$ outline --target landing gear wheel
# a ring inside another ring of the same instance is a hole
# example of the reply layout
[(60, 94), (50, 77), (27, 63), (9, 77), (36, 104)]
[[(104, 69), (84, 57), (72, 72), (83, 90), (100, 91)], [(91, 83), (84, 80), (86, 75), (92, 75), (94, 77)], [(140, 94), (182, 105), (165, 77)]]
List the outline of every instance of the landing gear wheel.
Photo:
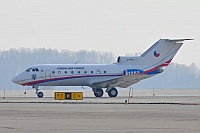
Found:
[(94, 93), (95, 96), (98, 97), (102, 97), (104, 92), (103, 91), (102, 89), (96, 89), (96, 91)]
[(118, 92), (116, 88), (112, 88), (112, 89), (108, 91), (108, 95), (111, 97), (116, 97), (118, 94)]
[(43, 92), (38, 92), (37, 94), (38, 98), (43, 98)]

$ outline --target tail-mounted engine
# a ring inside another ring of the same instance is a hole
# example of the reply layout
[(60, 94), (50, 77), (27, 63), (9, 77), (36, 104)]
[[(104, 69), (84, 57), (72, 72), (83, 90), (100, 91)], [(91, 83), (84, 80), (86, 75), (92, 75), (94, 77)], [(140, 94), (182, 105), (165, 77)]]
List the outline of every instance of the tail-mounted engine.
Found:
[(164, 67), (163, 66), (159, 66), (157, 71), (160, 73), (162, 73), (164, 71)]
[(126, 64), (132, 63), (136, 63), (136, 61), (138, 65), (139, 64), (142, 62), (142, 58), (144, 57), (123, 57), (119, 56), (117, 60), (117, 63), (128, 63)]

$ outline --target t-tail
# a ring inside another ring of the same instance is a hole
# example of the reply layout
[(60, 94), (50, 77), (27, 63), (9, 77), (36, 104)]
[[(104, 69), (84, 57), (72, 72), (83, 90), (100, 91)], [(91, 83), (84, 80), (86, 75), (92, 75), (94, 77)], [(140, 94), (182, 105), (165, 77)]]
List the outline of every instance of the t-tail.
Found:
[(180, 48), (183, 44), (183, 41), (188, 40), (194, 40), (192, 39), (160, 39), (139, 57), (118, 57), (118, 63), (127, 64), (139, 65), (140, 67), (144, 65), (143, 69), (144, 73), (151, 74), (152, 74), (163, 71), (162, 67), (164, 66), (168, 66)]

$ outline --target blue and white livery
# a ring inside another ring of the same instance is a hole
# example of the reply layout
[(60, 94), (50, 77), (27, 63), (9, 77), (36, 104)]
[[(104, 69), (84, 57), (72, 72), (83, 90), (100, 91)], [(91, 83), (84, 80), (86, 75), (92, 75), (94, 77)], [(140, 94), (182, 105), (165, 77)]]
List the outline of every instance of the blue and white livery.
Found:
[(35, 65), (30, 67), (25, 71), (21, 73), (12, 79), (14, 83), (25, 86), (32, 86), (36, 89), (36, 93), (39, 97), (43, 97), (43, 93), (38, 91), (39, 86), (87, 86), (91, 87), (96, 97), (102, 97), (104, 92), (101, 88), (106, 88), (106, 91), (110, 97), (116, 97), (118, 94), (116, 87), (126, 88), (138, 82), (143, 79), (151, 77), (163, 72), (164, 71), (163, 67), (168, 66), (182, 45), (184, 40), (193, 40), (191, 39), (160, 39), (146, 51), (140, 56), (136, 57), (124, 57), (118, 56), (117, 63), (111, 64), (77, 64), (47, 64)]

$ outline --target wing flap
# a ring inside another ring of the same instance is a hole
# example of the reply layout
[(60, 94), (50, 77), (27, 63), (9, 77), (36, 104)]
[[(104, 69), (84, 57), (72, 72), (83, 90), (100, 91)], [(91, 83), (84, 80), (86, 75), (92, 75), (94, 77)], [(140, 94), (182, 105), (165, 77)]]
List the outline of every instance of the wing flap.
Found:
[(120, 77), (107, 80), (99, 82), (95, 82), (91, 85), (94, 87), (99, 88), (106, 88), (110, 86), (113, 87), (119, 87), (126, 88), (133, 84), (137, 83), (138, 82), (143, 79), (147, 78), (147, 75), (143, 74), (130, 74), (132, 75), (128, 75), (120, 76)]

